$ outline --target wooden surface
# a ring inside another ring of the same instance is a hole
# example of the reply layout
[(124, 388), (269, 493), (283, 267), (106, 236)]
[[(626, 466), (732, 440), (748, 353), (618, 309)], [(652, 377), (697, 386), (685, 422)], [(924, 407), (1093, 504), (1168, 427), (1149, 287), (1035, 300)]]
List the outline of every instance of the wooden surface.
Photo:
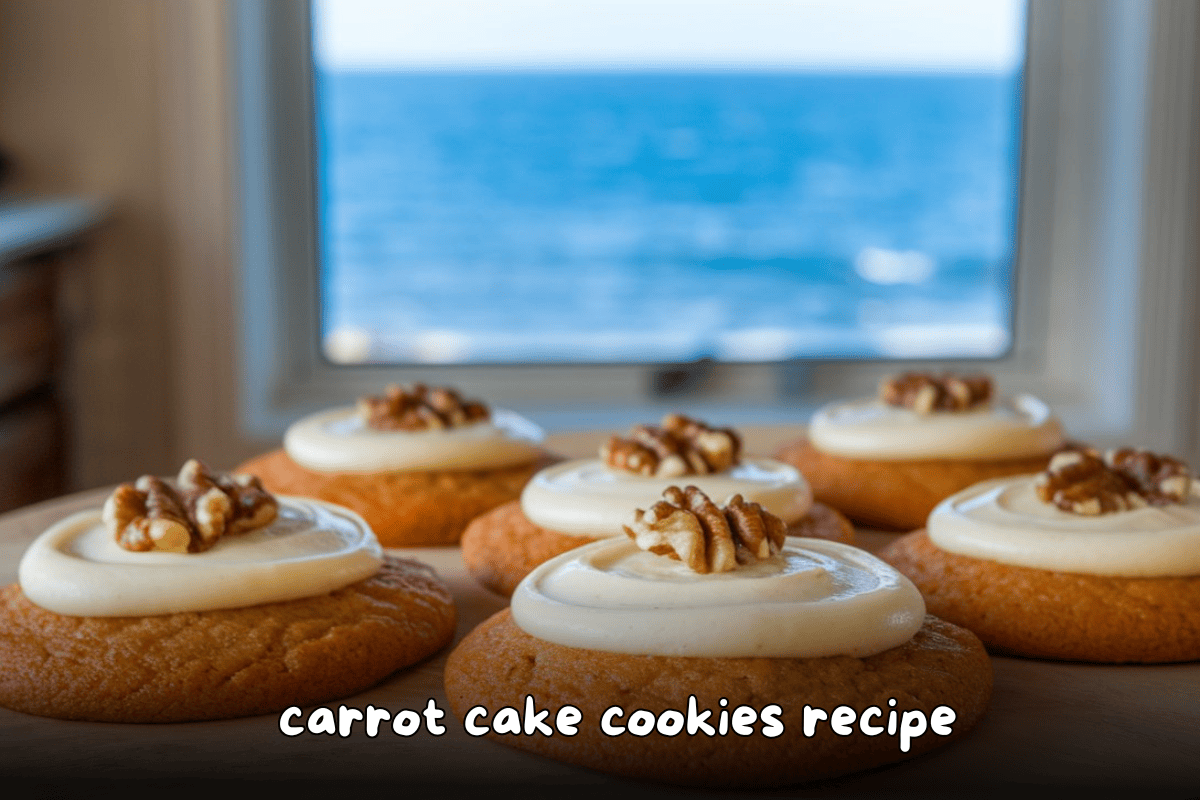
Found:
[[(1200, 791), (1200, 664), (1145, 667), (1081, 665), (995, 657), (995, 692), (990, 710), (980, 726), (963, 741), (919, 759), (829, 783), (765, 795), (863, 798), (887, 793), (956, 795), (966, 790), (995, 790), (997, 794), (1119, 796), (1189, 797)], [(0, 709), (0, 776), (16, 780), (137, 779), (143, 787), (182, 777), (191, 781), (253, 779), (288, 780), (292, 795), (325, 794), (352, 781), (383, 782), (395, 788), (436, 787), (441, 796), (526, 788), (528, 794), (689, 796), (693, 793), (625, 781), (552, 762), (466, 735), (456, 721), (446, 718), (448, 733), (438, 738), (422, 732), (405, 740), (386, 728), (373, 740), (357, 729), (350, 737), (303, 735), (291, 739), (280, 734), (277, 715), (218, 722), (168, 725), (115, 725), (43, 719)], [(51, 501), (0, 517), (0, 579), (14, 581), (21, 552), (47, 524), (75, 510), (98, 504), (105, 492), (91, 492)], [(392, 711), (423, 708), (430, 697), (447, 709), (441, 684), (445, 652), (343, 702), (360, 709), (370, 704)], [(450, 584), (460, 611), (459, 637), (505, 603), (476, 586), (464, 570), (457, 548), (425, 548), (406, 552), (431, 562)], [(886, 534), (866, 534), (869, 545), (885, 541)]]

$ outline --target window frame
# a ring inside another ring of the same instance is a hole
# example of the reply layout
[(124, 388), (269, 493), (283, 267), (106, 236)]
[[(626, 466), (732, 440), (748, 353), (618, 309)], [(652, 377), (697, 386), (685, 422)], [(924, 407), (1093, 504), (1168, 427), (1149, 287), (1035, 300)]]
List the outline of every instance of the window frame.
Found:
[[(1200, 288), (1195, 269), (1198, 178), (1197, 8), (1174, 0), (1103, 0), (1093, 3), (1033, 0), (1029, 13), (1012, 350), (996, 361), (901, 362), (906, 366), (988, 368), (1004, 389), (1035, 391), (1058, 409), (1072, 434), (1089, 440), (1134, 442), (1189, 456), (1200, 454), (1198, 375), (1191, 353), (1200, 332), (1196, 311)], [(308, 2), (241, 0), (232, 14), (231, 68), (237, 94), (236, 143), (240, 150), (242, 299), (240, 429), (249, 437), (275, 437), (297, 416), (375, 390), (388, 381), (447, 383), (532, 416), (550, 430), (623, 426), (665, 407), (703, 414), (727, 424), (803, 422), (822, 401), (871, 391), (879, 377), (899, 363), (879, 360), (790, 362), (783, 364), (704, 364), (687, 368), (703, 374), (698, 391), (665, 398), (651, 391), (661, 365), (342, 366), (328, 363), (318, 349), (319, 330), (310, 8)]]

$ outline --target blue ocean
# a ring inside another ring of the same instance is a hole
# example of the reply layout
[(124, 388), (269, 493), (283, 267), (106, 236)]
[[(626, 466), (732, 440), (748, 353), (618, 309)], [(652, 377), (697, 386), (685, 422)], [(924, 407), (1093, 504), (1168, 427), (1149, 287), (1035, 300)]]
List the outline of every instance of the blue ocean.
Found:
[(321, 73), (317, 76), (322, 313), (327, 350), (335, 360), (416, 362), (681, 361), (704, 357), (741, 361), (870, 356), (989, 356), (1003, 353), (1009, 342), (1020, 119), (1020, 75), (877, 75), (810, 73)]

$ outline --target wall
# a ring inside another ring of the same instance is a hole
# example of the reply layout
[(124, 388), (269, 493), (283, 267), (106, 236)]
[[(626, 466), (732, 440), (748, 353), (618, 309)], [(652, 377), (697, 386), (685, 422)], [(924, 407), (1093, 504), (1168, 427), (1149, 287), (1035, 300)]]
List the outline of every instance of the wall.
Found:
[(234, 304), (230, 251), (230, 184), (224, 3), (138, 0), (0, 0), (0, 144), (16, 162), (10, 190), (31, 194), (83, 194), (103, 197), (112, 207), (108, 221), (90, 239), (79, 268), (66, 279), (69, 344), (65, 359), (70, 421), (70, 486), (78, 489), (117, 481), (149, 471), (170, 472), (190, 453), (227, 467), (249, 449), (234, 436), (235, 385), (229, 358), (214, 358), (215, 348), (233, 346)]

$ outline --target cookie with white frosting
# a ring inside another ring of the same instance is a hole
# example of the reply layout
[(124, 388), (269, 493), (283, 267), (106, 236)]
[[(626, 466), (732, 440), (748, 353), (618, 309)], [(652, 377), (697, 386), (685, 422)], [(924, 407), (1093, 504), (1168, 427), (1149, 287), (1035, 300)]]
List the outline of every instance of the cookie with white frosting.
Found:
[(988, 377), (909, 373), (885, 379), (877, 397), (831, 404), (815, 413), (806, 437), (782, 446), (775, 457), (798, 468), (811, 484), (816, 498), (846, 514), (857, 523), (884, 529), (908, 531), (922, 526), (930, 511), (944, 498), (982, 480), (1039, 471), (1064, 443), (1062, 427), (1045, 403), (1029, 395), (995, 398)]
[(104, 507), (81, 512), (52, 525), (28, 548), (19, 566), (19, 583), (0, 591), (0, 705), (32, 714), (68, 719), (119, 722), (175, 722), (248, 716), (332, 700), (366, 689), (396, 670), (426, 658), (450, 642), (457, 617), (447, 586), (425, 564), (384, 555), (368, 525), (352, 511), (311, 499), (269, 496), (242, 476), (219, 476), (190, 461), (174, 482), (146, 476), (115, 491)]
[(478, 515), (518, 497), (527, 480), (541, 468), (558, 460), (540, 447), (544, 433), (536, 425), (510, 411), (487, 408), (446, 388), (430, 388), (419, 384), (409, 387), (390, 386), (383, 396), (361, 398), (356, 406), (331, 409), (298, 420), (285, 433), (283, 448), (251, 459), (237, 470), (258, 475), (269, 491), (316, 498), (348, 507), (368, 521), (384, 547), (456, 544), (468, 522)]
[(787, 523), (790, 535), (830, 539), (850, 543), (853, 539), (853, 527), (841, 514), (814, 500), (807, 482), (794, 467), (768, 459), (743, 457), (738, 434), (672, 413), (659, 426), (639, 425), (626, 437), (612, 437), (601, 450), (600, 458), (575, 460), (551, 466), (537, 473), (523, 489), (519, 502), (508, 503), (474, 520), (462, 537), (463, 560), (474, 577), (491, 590), (507, 596), (533, 568), (552, 557), (591, 541), (621, 535), (622, 526), (636, 507), (655, 502), (665, 488), (684, 479), (721, 501), (739, 493), (749, 500), (760, 503)]
[[(992, 690), (991, 664), (980, 642), (969, 632), (927, 615), (919, 593), (901, 574), (864, 551), (831, 541), (785, 537), (782, 521), (768, 522), (769, 512), (740, 498), (721, 509), (695, 489), (668, 491), (664, 500), (629, 521), (629, 537), (603, 539), (564, 553), (537, 567), (517, 587), (511, 606), (473, 630), (451, 654), (444, 675), (450, 709), (466, 723), (485, 722), (477, 709), (525, 708), (529, 698), (553, 720), (568, 705), (578, 711), (574, 735), (488, 735), (498, 742), (585, 767), (626, 776), (684, 785), (739, 788), (784, 786), (864, 770), (917, 755), (965, 733), (983, 716)], [(947, 736), (919, 737), (903, 748), (879, 726), (836, 733), (825, 723), (806, 729), (805, 707), (832, 712), (845, 706), (865, 716), (872, 707), (885, 718), (892, 709), (919, 711), (928, 719), (940, 706), (953, 709), (955, 721)], [(686, 728), (697, 710), (710, 725)], [(752, 723), (731, 731), (732, 718)]]
[(930, 515), (927, 528), (896, 540), (880, 554), (914, 581), (932, 612), (970, 629), (995, 651), (1042, 658), (1115, 663), (1159, 663), (1200, 659), (1200, 487), (1178, 462), (1131, 449), (1101, 454), (1075, 450), (1056, 455), (1045, 473), (986, 481), (945, 499)]

